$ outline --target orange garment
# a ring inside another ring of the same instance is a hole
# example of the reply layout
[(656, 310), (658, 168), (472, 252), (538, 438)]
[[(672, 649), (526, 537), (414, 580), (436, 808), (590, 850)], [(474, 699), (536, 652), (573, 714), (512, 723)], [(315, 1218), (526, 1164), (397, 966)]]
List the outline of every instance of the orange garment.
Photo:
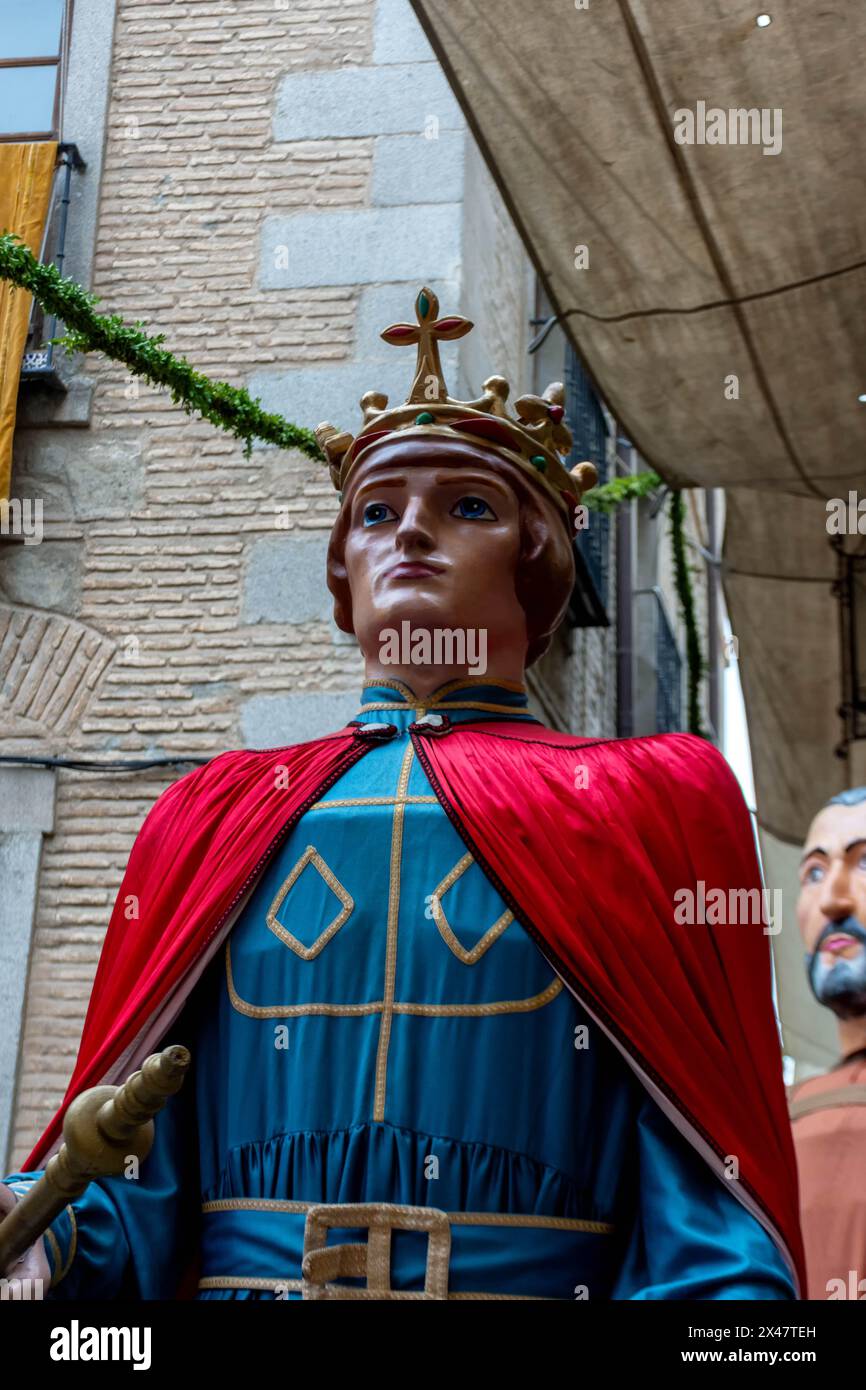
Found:
[(789, 1098), (800, 1188), (801, 1222), (806, 1254), (808, 1299), (866, 1299), (866, 1050), (855, 1053), (830, 1072), (810, 1079), (791, 1089)]
[[(48, 141), (26, 144), (0, 142), (0, 232), (12, 232), (20, 236), (34, 254), (38, 256), (50, 200), (57, 152), (57, 142)], [(21, 289), (14, 289), (10, 282), (0, 279), (0, 500), (8, 499), (11, 473), (12, 445), (21, 362), (26, 340), (32, 297)]]

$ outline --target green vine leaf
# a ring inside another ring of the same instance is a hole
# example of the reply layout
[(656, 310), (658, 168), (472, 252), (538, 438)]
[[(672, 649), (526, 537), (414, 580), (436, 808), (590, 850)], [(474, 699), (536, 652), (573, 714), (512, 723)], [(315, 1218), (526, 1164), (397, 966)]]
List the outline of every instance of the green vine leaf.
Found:
[(244, 457), (250, 457), (254, 438), (287, 449), (296, 448), (319, 462), (324, 459), (313, 432), (293, 424), (280, 415), (262, 410), (259, 399), (253, 400), (245, 390), (224, 382), (214, 382), (194, 369), (188, 361), (164, 348), (165, 334), (149, 335), (140, 319), (129, 325), (118, 315), (97, 313), (98, 298), (70, 279), (62, 276), (55, 265), (43, 265), (16, 234), (5, 232), (0, 236), (0, 277), (29, 292), (45, 310), (65, 325), (66, 332), (50, 341), (66, 352), (97, 352), (128, 367), (130, 372), (156, 387), (168, 389), (173, 403), (182, 405), (187, 414), (196, 414), (244, 442)]
[(657, 473), (649, 470), (636, 474), (617, 477), (609, 482), (589, 490), (582, 496), (581, 501), (590, 509), (609, 515), (623, 502), (645, 497), (660, 487), (663, 481)]
[[(197, 414), (243, 442), (245, 458), (250, 458), (254, 438), (287, 449), (295, 448), (319, 462), (325, 459), (313, 433), (286, 420), (282, 415), (262, 410), (260, 398), (252, 399), (246, 390), (222, 381), (214, 382), (164, 347), (165, 334), (148, 334), (142, 320), (126, 323), (120, 315), (97, 313), (98, 298), (70, 279), (62, 276), (55, 265), (43, 265), (15, 233), (0, 234), (0, 277), (31, 294), (45, 310), (65, 326), (66, 332), (50, 341), (68, 353), (95, 352), (126, 365), (132, 374), (170, 392), (171, 399), (189, 414)], [(671, 492), (670, 516), (676, 585), (687, 634), (689, 730), (703, 735), (700, 718), (700, 680), (703, 667), (683, 527), (682, 494)], [(621, 503), (648, 495), (663, 484), (659, 474), (651, 471), (614, 479), (587, 492), (582, 499), (589, 509), (610, 514)]]
[(700, 685), (705, 666), (701, 650), (694, 595), (686, 553), (686, 544), (684, 530), (685, 508), (681, 491), (671, 491), (669, 515), (675, 583), (682, 615), (686, 630), (686, 647), (688, 682), (688, 731), (702, 737), (708, 737), (702, 725), (700, 705)]

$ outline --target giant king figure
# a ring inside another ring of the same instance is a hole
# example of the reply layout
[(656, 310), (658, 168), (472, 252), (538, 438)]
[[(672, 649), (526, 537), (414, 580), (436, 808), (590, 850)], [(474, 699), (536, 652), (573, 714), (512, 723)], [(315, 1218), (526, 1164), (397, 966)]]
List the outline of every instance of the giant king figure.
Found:
[(293, 747), (227, 752), (178, 780), (156, 802), (136, 839), (105, 940), (75, 1068), (62, 1108), (1, 1198), (6, 1209), (29, 1187), (59, 1143), (63, 1110), (86, 1086), (122, 1080), (158, 1043), (185, 1043), (193, 1057), (187, 1082), (157, 1119), (154, 1148), (137, 1173), (91, 1182), (16, 1268), (45, 1276), (52, 1298), (347, 1299), (792, 1299), (803, 1283), (794, 1161), (771, 998), (769, 938), (760, 926), (677, 925), (673, 905), (680, 890), (735, 892), (761, 886), (749, 817), (733, 773), (709, 741), (685, 734), (596, 741), (550, 730), (528, 712), (525, 675), (562, 619), (574, 580), (573, 531), (582, 493), (596, 481), (592, 465), (564, 466), (571, 444), (559, 385), (506, 409), (507, 382), (491, 376), (477, 401), (452, 400), (442, 377), (438, 343), (469, 331), (467, 319), (439, 316), (435, 295), (423, 289), (413, 322), (386, 329), (386, 341), (417, 345), (417, 369), (406, 403), (393, 407), (375, 391), (363, 397), (364, 423), (356, 438), (325, 425), (318, 432), (340, 500), (327, 560), (337, 625), (358, 637), (367, 675), (356, 718), (344, 729)]

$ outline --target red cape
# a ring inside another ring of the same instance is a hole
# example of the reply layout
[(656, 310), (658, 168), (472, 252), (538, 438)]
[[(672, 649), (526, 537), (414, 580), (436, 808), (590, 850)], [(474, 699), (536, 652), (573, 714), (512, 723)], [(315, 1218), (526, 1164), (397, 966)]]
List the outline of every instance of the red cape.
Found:
[[(751, 824), (738, 784), (723, 757), (706, 741), (686, 734), (590, 743), (531, 724), (482, 723), (413, 731), (414, 746), (440, 802), (478, 862), (569, 988), (617, 1045), (650, 1093), (721, 1178), (732, 1155), (740, 1167), (731, 1189), (771, 1233), (805, 1289), (795, 1160), (782, 1080), (779, 1039), (772, 1008), (769, 939), (761, 925), (677, 925), (677, 893), (762, 889)], [(289, 748), (226, 753), (179, 780), (158, 799), (137, 837), (106, 935), (73, 1075), (63, 1103), (24, 1166), (38, 1169), (59, 1145), (64, 1108), (85, 1087), (122, 1080), (163, 1040), (196, 981), (231, 929), (267, 859), (309, 806), (371, 746), (373, 735), (352, 726), (327, 738)]]

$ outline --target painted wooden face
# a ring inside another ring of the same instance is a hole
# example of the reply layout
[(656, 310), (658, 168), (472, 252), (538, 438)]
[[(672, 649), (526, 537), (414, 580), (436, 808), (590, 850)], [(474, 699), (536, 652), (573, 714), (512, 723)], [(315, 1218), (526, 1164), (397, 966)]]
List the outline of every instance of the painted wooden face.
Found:
[(800, 888), (797, 905), (798, 924), (807, 952), (807, 967), (810, 983), (818, 1001), (833, 1009), (841, 1018), (866, 1014), (866, 802), (851, 806), (837, 804), (824, 807), (810, 826), (800, 869)]
[(520, 500), (507, 480), (488, 466), (484, 452), (462, 441), (444, 441), (440, 450), (426, 446), (424, 462), (418, 460), (416, 443), (396, 440), (381, 447), (350, 483), (343, 506), (350, 508), (344, 550), (345, 569), (351, 591), (353, 628), (366, 657), (380, 651), (383, 633), (408, 622), (413, 630), (444, 629), (483, 632), (486, 649), (493, 657), (498, 649), (526, 648), (526, 618), (516, 592), (516, 572), (521, 550)]

